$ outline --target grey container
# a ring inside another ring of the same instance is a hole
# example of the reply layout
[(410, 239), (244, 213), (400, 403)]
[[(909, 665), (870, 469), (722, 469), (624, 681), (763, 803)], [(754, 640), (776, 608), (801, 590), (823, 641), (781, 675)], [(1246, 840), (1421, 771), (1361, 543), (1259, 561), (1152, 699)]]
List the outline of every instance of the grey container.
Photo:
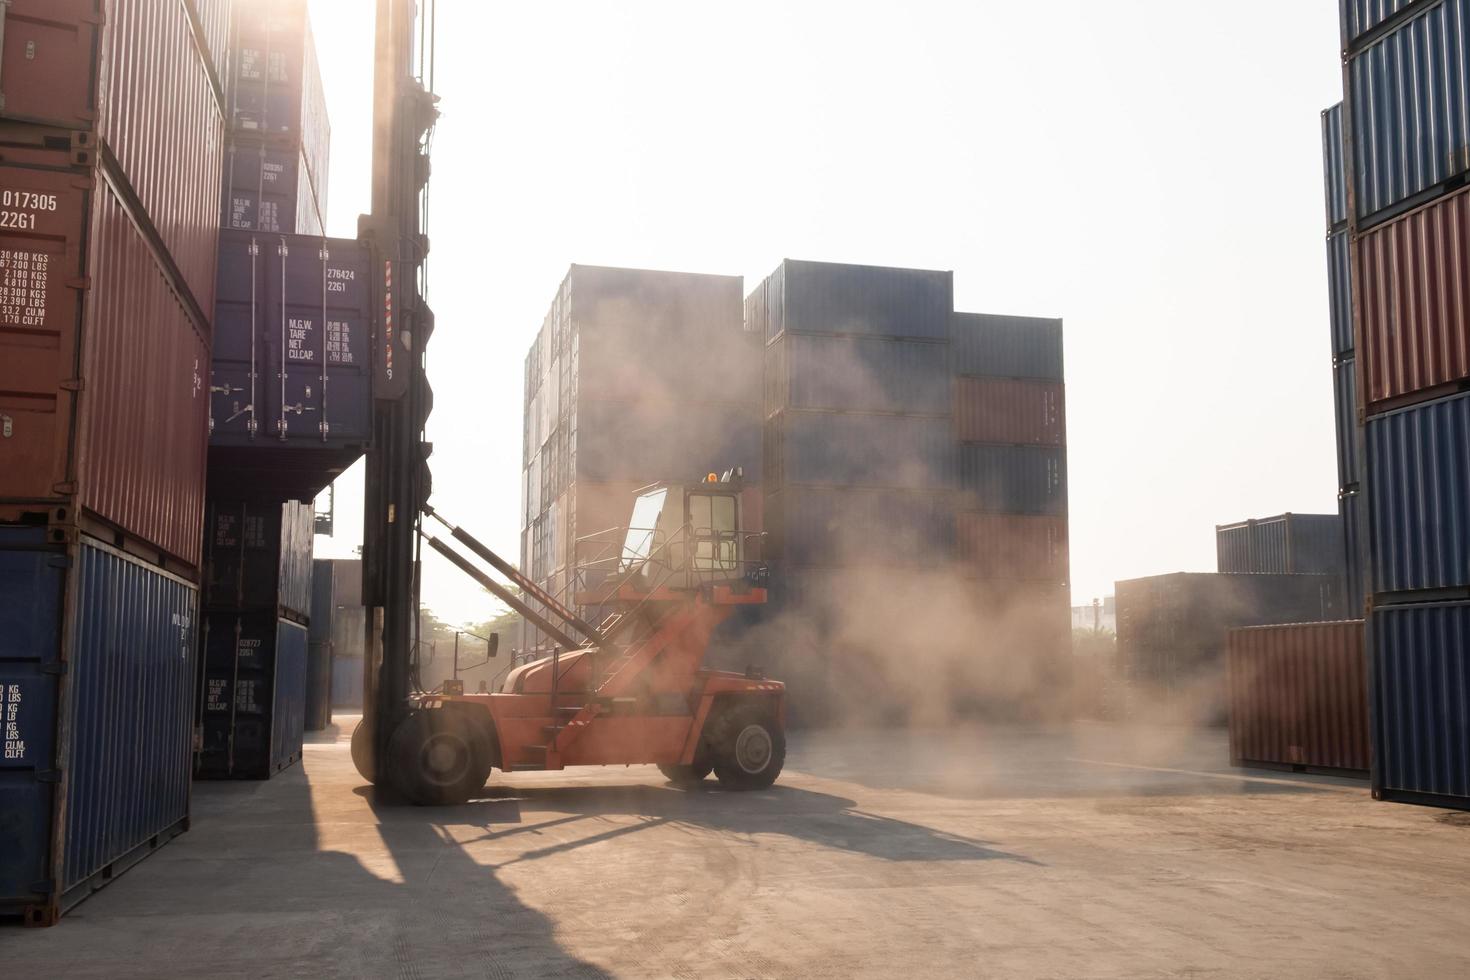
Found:
[(1374, 798), (1470, 809), (1470, 603), (1448, 603), (1373, 609), (1368, 626), (1373, 749), (1372, 785)]
[(1330, 235), (1327, 240), (1327, 255), (1329, 282), (1329, 310), (1332, 350), (1335, 356), (1351, 355), (1355, 345), (1352, 314), (1350, 250), (1349, 235), (1345, 230)]
[(1341, 575), (1345, 567), (1340, 519), (1337, 514), (1287, 514), (1217, 526), (1217, 571), (1223, 574), (1306, 574)]
[(958, 449), (958, 479), (961, 509), (977, 512), (1062, 516), (1067, 514), (1067, 462), (1065, 448), (987, 445), (961, 445)]
[(269, 613), (212, 612), (206, 615), (200, 722), (202, 737), (196, 773), (201, 778), (265, 779), (300, 760), (304, 740), (308, 651), (307, 628)]
[(1354, 617), (1364, 615), (1366, 589), (1365, 572), (1368, 566), (1366, 550), (1367, 546), (1366, 517), (1361, 492), (1355, 490), (1342, 493), (1339, 498), (1339, 515), (1341, 520), (1346, 565), (1345, 569), (1344, 584), (1348, 615)]
[(1329, 232), (1345, 227), (1348, 219), (1347, 186), (1342, 102), (1322, 112), (1322, 130), (1327, 228)]
[(765, 353), (765, 414), (790, 409), (896, 413), (948, 416), (952, 409), (950, 344), (941, 342), (786, 333), (768, 346)]
[(950, 334), (949, 320), (953, 307), (952, 272), (791, 260), (787, 259), (747, 300), (746, 317), (749, 330), (762, 329), (768, 342), (786, 332), (832, 334), (947, 340)]
[(955, 521), (952, 495), (924, 491), (793, 487), (764, 496), (764, 519), (767, 532), (765, 554), (790, 566), (823, 566), (834, 567), (872, 564), (876, 567), (903, 566), (937, 567), (953, 559), (955, 540)]
[(1421, 0), (1340, 0), (1340, 13), (1344, 47), (1348, 47), (1368, 33), (1378, 28)]
[(1060, 381), (1064, 378), (1062, 321), (1058, 319), (966, 313), (956, 313), (951, 317), (953, 354), (956, 373), (963, 376), (1042, 379)]
[(211, 497), (207, 506), (205, 603), (206, 609), (267, 611), (306, 623), (311, 612), (314, 532), (314, 508), (310, 502), (267, 500), (234, 500)]
[(331, 684), (332, 638), (335, 604), (335, 573), (338, 563), (328, 560), (314, 560), (311, 580), (312, 592), (308, 639), (304, 719), (307, 732), (324, 730), (331, 722)]
[(326, 217), (308, 173), (303, 150), (295, 143), (282, 143), (246, 134), (231, 134), (227, 139), (224, 169), (224, 189), (221, 226), (228, 229), (324, 236)]
[(1349, 357), (1338, 362), (1334, 368), (1334, 404), (1339, 490), (1355, 489), (1361, 481), (1361, 466), (1359, 458), (1359, 439), (1357, 417), (1355, 361)]
[(775, 414), (765, 421), (763, 483), (769, 492), (793, 485), (911, 489), (952, 489), (955, 477), (955, 444), (949, 419), (917, 416), (871, 415), (792, 411)]

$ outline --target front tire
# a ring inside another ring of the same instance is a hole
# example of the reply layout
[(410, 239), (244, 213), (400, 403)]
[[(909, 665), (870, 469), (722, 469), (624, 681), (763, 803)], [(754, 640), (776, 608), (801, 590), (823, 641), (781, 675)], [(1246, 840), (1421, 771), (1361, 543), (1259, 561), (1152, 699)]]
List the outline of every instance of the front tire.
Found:
[(712, 741), (714, 762), (713, 769), (722, 787), (737, 790), (765, 789), (772, 785), (783, 767), (786, 750), (785, 734), (772, 713), (762, 705), (751, 704), (733, 707), (718, 719)]
[(362, 778), (370, 784), (374, 784), (376, 775), (374, 763), (374, 743), (373, 728), (365, 715), (353, 731), (350, 741), (350, 752), (353, 763)]
[(472, 721), (464, 717), (460, 711), (439, 709), (413, 711), (400, 725), (389, 742), (391, 774), (395, 788), (416, 805), (453, 805), (465, 802), (486, 784), (492, 764), (490, 741)]

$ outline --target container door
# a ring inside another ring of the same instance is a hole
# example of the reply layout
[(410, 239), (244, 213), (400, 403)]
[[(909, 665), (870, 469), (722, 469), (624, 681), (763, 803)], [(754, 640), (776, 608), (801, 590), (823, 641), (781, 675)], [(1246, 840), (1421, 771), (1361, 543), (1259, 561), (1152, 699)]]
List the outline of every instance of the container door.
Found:
[(0, 55), (0, 92), (4, 93), (2, 117), (75, 129), (90, 129), (96, 118), (97, 58), (102, 17), (100, 0), (11, 0), (0, 12), (4, 16), (3, 51)]
[(15, 911), (44, 902), (53, 873), (51, 842), (56, 769), (55, 744), (58, 698), (58, 672), (65, 564), (65, 555), (46, 546), (46, 529), (0, 527), (0, 662), (0, 792), (0, 912)]

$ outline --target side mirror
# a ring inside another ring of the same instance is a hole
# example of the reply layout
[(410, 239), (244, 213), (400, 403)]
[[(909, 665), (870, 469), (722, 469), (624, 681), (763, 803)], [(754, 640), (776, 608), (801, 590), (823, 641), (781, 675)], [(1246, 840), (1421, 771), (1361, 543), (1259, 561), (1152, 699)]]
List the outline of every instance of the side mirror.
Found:
[(487, 658), (492, 659), (496, 657), (498, 653), (499, 643), (500, 638), (498, 633), (492, 633), (489, 638), (488, 643), (488, 649)]

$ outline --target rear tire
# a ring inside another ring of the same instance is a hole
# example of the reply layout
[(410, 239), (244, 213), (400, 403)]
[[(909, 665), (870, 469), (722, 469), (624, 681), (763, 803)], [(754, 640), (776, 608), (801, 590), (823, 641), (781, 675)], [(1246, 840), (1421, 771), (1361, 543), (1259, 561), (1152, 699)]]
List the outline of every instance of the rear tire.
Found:
[(772, 713), (763, 704), (734, 705), (717, 719), (711, 740), (714, 764), (713, 769), (722, 787), (735, 790), (765, 789), (772, 785), (783, 767), (786, 750), (785, 733)]
[(370, 784), (374, 784), (376, 775), (374, 763), (374, 741), (373, 730), (366, 717), (363, 717), (353, 731), (350, 741), (351, 757), (355, 767), (363, 779)]
[(669, 765), (659, 764), (658, 768), (668, 781), (677, 785), (693, 785), (701, 782), (709, 775), (713, 767), (704, 761), (689, 765)]
[(480, 727), (458, 710), (439, 708), (412, 712), (400, 725), (389, 742), (391, 774), (395, 788), (416, 805), (453, 805), (465, 802), (486, 784), (492, 765), (492, 746)]

